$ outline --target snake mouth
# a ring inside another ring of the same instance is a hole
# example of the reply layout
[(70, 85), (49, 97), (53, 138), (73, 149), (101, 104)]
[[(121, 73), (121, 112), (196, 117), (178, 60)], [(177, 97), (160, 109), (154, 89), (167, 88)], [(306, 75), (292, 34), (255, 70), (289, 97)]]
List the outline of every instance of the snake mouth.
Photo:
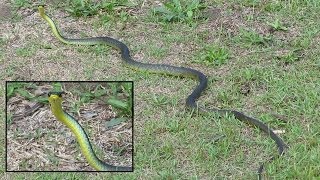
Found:
[(51, 91), (53, 92), (48, 92), (48, 97), (53, 96), (51, 95), (56, 95), (60, 97), (62, 97), (62, 94), (67, 94), (63, 91)]

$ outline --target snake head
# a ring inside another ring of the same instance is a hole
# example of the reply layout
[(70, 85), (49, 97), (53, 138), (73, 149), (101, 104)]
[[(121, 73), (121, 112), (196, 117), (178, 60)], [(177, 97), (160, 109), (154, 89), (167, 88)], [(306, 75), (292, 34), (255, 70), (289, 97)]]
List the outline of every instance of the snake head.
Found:
[(48, 94), (48, 98), (49, 104), (51, 108), (54, 113), (62, 111), (62, 107), (61, 107), (63, 99), (61, 95), (66, 93), (61, 91), (59, 92), (49, 92)]
[(44, 5), (39, 5), (38, 8), (39, 13), (42, 17), (45, 13), (44, 10)]
[(61, 95), (66, 93), (62, 91), (51, 91), (53, 92), (48, 92), (48, 97), (53, 96), (51, 95), (55, 95), (61, 97), (63, 96)]

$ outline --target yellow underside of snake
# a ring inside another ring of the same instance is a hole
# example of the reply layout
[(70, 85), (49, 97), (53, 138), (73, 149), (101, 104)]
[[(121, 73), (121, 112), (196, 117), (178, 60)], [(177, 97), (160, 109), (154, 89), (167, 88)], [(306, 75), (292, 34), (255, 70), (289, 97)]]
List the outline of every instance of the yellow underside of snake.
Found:
[[(111, 46), (117, 49), (121, 52), (121, 56), (123, 63), (133, 69), (138, 70), (145, 70), (156, 73), (162, 73), (179, 76), (186, 77), (190, 77), (198, 80), (199, 83), (192, 92), (186, 99), (186, 106), (191, 109), (207, 113), (215, 113), (224, 117), (227, 113), (232, 115), (239, 120), (253, 125), (259, 128), (263, 131), (274, 140), (278, 148), (279, 155), (282, 155), (284, 153), (286, 146), (282, 139), (274, 133), (272, 129), (265, 124), (259, 120), (248, 116), (241, 112), (234, 110), (212, 108), (214, 109), (206, 109), (198, 106), (196, 101), (200, 96), (202, 92), (206, 89), (207, 85), (207, 78), (202, 72), (189, 68), (183, 67), (179, 67), (163, 64), (153, 64), (143, 63), (136, 61), (131, 58), (129, 49), (125, 44), (115, 39), (108, 37), (97, 37), (81, 39), (71, 39), (63, 37), (59, 32), (56, 27), (54, 23), (44, 12), (44, 8), (40, 5), (39, 12), (41, 17), (48, 22), (55, 36), (62, 42), (68, 44), (88, 45), (103, 44)], [(68, 122), (67, 118), (64, 118), (65, 124), (70, 126), (72, 131), (74, 132), (77, 137), (79, 143), (84, 154), (87, 158), (88, 162), (95, 168), (100, 166), (101, 161), (97, 159), (93, 152), (91, 147), (89, 141), (83, 139), (84, 137), (76, 134), (81, 134), (78, 129), (83, 129), (80, 127), (75, 128), (76, 124), (72, 122)], [(259, 179), (263, 170), (263, 163), (259, 168), (258, 173)], [(63, 113), (60, 111), (61, 114), (56, 113), (59, 118), (68, 117), (67, 115), (61, 115)]]

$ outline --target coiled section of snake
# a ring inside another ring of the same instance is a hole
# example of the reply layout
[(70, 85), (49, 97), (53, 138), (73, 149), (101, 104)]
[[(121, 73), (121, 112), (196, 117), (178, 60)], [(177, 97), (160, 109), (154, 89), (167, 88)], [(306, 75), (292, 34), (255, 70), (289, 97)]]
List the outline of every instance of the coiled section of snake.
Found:
[(75, 136), (80, 146), (82, 152), (85, 157), (90, 165), (95, 169), (99, 171), (132, 171), (132, 167), (113, 166), (102, 161), (98, 158), (97, 157), (93, 150), (88, 137), (86, 133), (79, 123), (70, 115), (62, 110), (62, 102), (63, 100), (60, 92), (52, 92), (48, 94), (48, 98), (51, 110), (55, 117), (69, 128)]
[[(234, 110), (222, 109), (206, 109), (198, 106), (196, 101), (200, 96), (202, 92), (206, 89), (207, 85), (207, 77), (201, 72), (190, 68), (180, 67), (173, 66), (164, 64), (155, 64), (143, 63), (136, 61), (131, 58), (129, 49), (125, 44), (115, 39), (108, 37), (97, 37), (81, 39), (71, 39), (63, 37), (59, 32), (56, 27), (53, 21), (44, 13), (44, 9), (40, 5), (39, 11), (42, 18), (47, 21), (51, 28), (55, 36), (62, 42), (69, 44), (88, 45), (103, 44), (111, 46), (117, 49), (121, 52), (121, 57), (125, 65), (129, 66), (131, 68), (137, 70), (145, 70), (156, 73), (167, 74), (185, 77), (190, 77), (198, 80), (199, 83), (192, 92), (186, 99), (186, 106), (191, 109), (198, 111), (205, 112), (212, 112), (225, 117), (226, 114), (230, 114), (234, 115), (237, 119), (250, 124), (254, 125), (259, 128), (267, 134), (274, 140), (277, 145), (280, 156), (284, 153), (286, 146), (282, 139), (274, 133), (272, 129), (257, 119), (248, 116), (240, 112)], [(263, 165), (261, 165), (258, 171), (259, 178), (260, 177), (263, 169)]]

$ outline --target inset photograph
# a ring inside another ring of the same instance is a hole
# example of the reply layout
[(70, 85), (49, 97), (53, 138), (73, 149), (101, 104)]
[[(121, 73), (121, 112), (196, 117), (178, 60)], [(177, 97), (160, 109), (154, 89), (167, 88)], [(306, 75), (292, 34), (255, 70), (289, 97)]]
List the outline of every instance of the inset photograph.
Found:
[(69, 82), (65, 81), (53, 82), (22, 82), (6, 81), (6, 171), (84, 171), (133, 172), (133, 81), (128, 81), (112, 82), (106, 81), (84, 82)]

